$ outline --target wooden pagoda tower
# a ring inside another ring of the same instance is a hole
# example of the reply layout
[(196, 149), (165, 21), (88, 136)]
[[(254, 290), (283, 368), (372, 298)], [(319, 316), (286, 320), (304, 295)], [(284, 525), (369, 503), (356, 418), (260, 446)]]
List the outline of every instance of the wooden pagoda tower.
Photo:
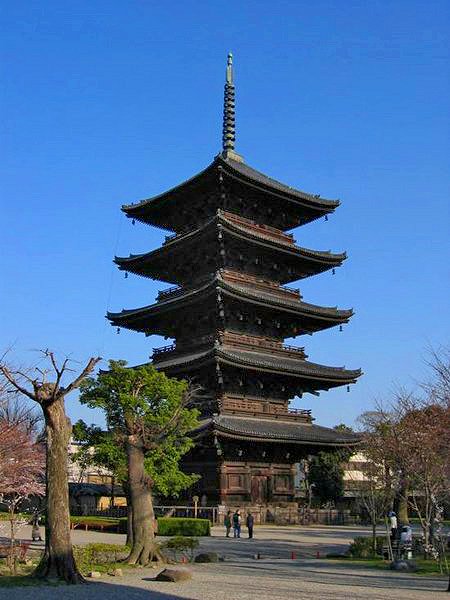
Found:
[(235, 90), (233, 82), (232, 58), (229, 54), (226, 72), (223, 125), (223, 150), (206, 169), (178, 186), (155, 197), (121, 208), (129, 218), (173, 232), (161, 247), (147, 253), (114, 259), (120, 270), (174, 284), (159, 294), (153, 305), (106, 315), (114, 326), (176, 339), (173, 344), (153, 350), (152, 363), (170, 376), (194, 380), (202, 385), (201, 426), (195, 433), (198, 443), (186, 460), (186, 471), (201, 473), (198, 492), (207, 495), (209, 501), (229, 505), (278, 505), (294, 501), (294, 466), (301, 458), (323, 449), (354, 443), (352, 435), (315, 425), (310, 410), (290, 410), (288, 400), (306, 393), (319, 395), (319, 391), (354, 383), (362, 371), (325, 366), (308, 361), (303, 348), (283, 345), (283, 340), (341, 325), (349, 321), (353, 311), (314, 305), (303, 301), (300, 291), (284, 285), (340, 266), (347, 256), (298, 247), (289, 230), (330, 214), (339, 206), (339, 201), (326, 199), (289, 187), (251, 168), (235, 151)]

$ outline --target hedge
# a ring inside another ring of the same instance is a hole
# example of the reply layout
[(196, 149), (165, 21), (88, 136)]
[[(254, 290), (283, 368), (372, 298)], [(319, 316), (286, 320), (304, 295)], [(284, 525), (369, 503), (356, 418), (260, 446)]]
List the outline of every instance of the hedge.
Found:
[[(209, 536), (211, 525), (209, 519), (182, 518), (174, 517), (162, 517), (157, 519), (158, 528), (157, 535), (162, 536)], [(127, 517), (123, 517), (119, 519), (119, 532), (126, 533), (127, 529)]]
[(163, 536), (210, 536), (210, 521), (206, 519), (184, 518), (172, 517), (166, 518), (158, 518), (158, 535)]

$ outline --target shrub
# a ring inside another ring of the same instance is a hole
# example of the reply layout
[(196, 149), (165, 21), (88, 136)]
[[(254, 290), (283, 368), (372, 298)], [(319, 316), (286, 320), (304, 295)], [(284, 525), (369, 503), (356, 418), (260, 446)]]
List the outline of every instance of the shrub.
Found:
[[(352, 557), (357, 558), (368, 558), (374, 556), (372, 538), (370, 537), (356, 537), (350, 545), (349, 549), (349, 553)], [(376, 536), (376, 555), (381, 555), (383, 546), (386, 540), (384, 536)]]
[(163, 536), (210, 536), (210, 521), (206, 519), (184, 518), (172, 517), (166, 518), (158, 518), (158, 535)]
[(98, 565), (105, 565), (108, 569), (112, 564), (125, 559), (129, 555), (130, 547), (113, 544), (99, 543), (93, 543), (85, 546), (74, 546), (74, 554), (77, 565), (82, 573), (86, 573), (92, 570), (103, 570)]
[[(210, 535), (210, 521), (207, 519), (183, 518), (173, 517), (157, 518), (157, 535), (162, 536), (192, 536), (197, 537)], [(121, 533), (127, 533), (127, 517), (123, 517), (119, 519), (118, 531)]]
[(189, 560), (192, 562), (194, 555), (194, 551), (199, 545), (199, 541), (192, 537), (179, 536), (175, 536), (161, 544), (161, 548), (165, 551), (169, 551), (173, 556), (176, 561), (178, 557), (178, 553), (188, 555)]

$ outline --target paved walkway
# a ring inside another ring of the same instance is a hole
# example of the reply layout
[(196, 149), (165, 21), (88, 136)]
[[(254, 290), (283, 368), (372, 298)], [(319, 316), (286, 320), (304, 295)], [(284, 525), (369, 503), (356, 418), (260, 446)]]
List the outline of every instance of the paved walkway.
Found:
[[(266, 526), (257, 526), (254, 531), (254, 539), (249, 540), (244, 527), (240, 539), (226, 538), (223, 527), (213, 527), (211, 537), (201, 538), (201, 550), (214, 551), (229, 558), (243, 559), (250, 558), (256, 553), (260, 553), (263, 558), (289, 559), (293, 551), (298, 558), (316, 558), (318, 553), (321, 558), (330, 552), (344, 553), (355, 536), (371, 535), (369, 528), (356, 526), (288, 526), (284, 527)], [(125, 544), (125, 535), (76, 529), (72, 531), (72, 543), (81, 545), (94, 542)], [(18, 537), (29, 540), (31, 536), (31, 526), (23, 526), (18, 533)], [(33, 548), (43, 547), (43, 542), (31, 544)], [(42, 528), (42, 538), (44, 533)], [(380, 530), (380, 534), (385, 533)]]

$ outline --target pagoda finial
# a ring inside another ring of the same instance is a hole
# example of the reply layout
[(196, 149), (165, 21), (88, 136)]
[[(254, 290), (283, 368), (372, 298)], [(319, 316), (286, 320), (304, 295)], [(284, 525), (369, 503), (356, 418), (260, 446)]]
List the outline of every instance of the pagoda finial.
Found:
[(244, 159), (235, 152), (235, 90), (233, 78), (233, 56), (231, 52), (227, 55), (226, 79), (224, 89), (223, 131), (222, 136), (222, 145), (223, 151), (221, 156), (242, 162)]

